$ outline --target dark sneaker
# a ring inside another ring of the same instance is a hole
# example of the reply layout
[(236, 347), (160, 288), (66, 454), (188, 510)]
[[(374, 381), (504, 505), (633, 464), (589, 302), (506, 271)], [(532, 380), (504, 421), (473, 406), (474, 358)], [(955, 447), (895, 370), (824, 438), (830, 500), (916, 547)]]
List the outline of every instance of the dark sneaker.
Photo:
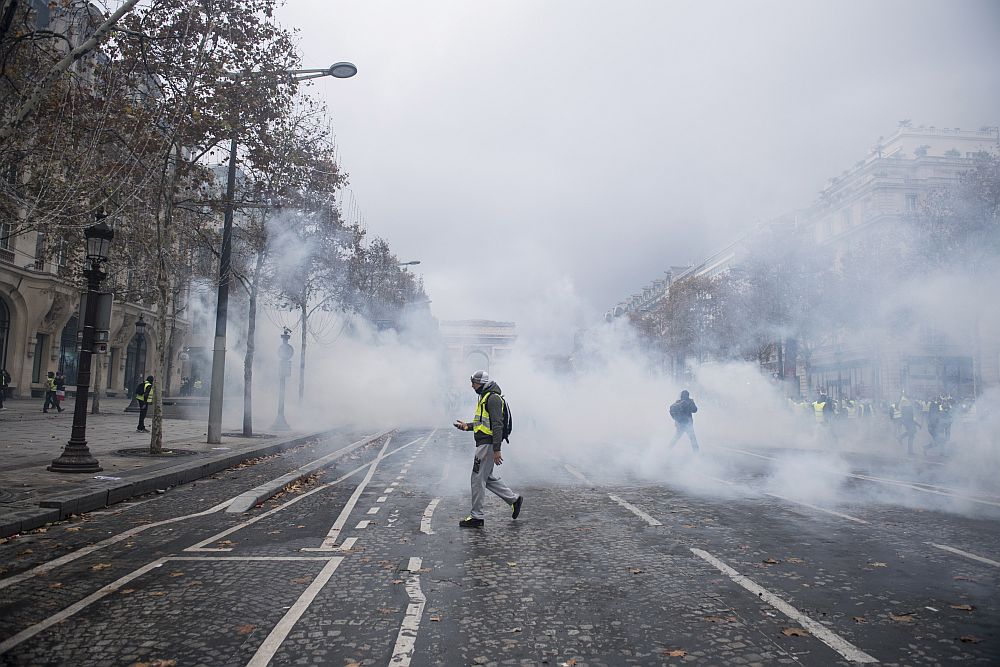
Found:
[(513, 504), (511, 505), (512, 509), (512, 519), (517, 519), (521, 511), (523, 500), (523, 496), (519, 495)]
[(139, 432), (147, 432), (147, 429), (143, 428), (137, 428), (136, 431)]
[(459, 522), (459, 526), (462, 528), (479, 528), (483, 527), (485, 523), (484, 519), (474, 518), (469, 516)]

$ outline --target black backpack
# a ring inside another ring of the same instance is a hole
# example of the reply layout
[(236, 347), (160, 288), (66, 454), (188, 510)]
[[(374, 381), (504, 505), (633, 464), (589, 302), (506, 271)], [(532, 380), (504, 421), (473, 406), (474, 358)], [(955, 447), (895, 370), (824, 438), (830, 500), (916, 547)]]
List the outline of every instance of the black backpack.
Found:
[[(505, 417), (504, 434), (503, 440), (507, 441), (509, 444), (509, 436), (512, 431), (513, 425), (512, 415), (511, 414), (508, 403), (502, 394), (496, 394), (501, 398), (502, 404), (502, 411)], [(484, 404), (488, 399), (489, 395), (495, 392), (487, 392)]]
[(669, 413), (672, 418), (676, 420), (683, 417), (684, 412), (681, 407), (681, 401), (679, 400), (671, 404), (669, 408)]

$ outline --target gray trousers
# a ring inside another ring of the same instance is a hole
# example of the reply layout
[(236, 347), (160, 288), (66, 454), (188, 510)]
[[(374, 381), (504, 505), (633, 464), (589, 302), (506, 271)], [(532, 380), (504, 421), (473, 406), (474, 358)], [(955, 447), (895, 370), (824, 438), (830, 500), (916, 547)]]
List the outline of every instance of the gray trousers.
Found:
[(699, 447), (692, 421), (682, 422), (678, 421), (675, 422), (676, 432), (670, 444), (670, 448), (674, 447), (679, 440), (685, 433), (688, 435), (693, 451), (699, 451)]
[(498, 496), (509, 505), (516, 501), (517, 496), (499, 477), (493, 475), (494, 464), (492, 446), (491, 442), (476, 446), (475, 458), (471, 476), (472, 507), (471, 514), (473, 518), (481, 519), (485, 518), (483, 507), (486, 489)]

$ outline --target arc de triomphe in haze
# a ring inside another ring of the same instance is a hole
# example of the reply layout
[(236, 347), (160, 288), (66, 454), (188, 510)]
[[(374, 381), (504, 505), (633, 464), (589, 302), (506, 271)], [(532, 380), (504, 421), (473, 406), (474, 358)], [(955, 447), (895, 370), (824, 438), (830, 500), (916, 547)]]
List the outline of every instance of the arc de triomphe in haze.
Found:
[(484, 369), (493, 375), (510, 353), (517, 338), (515, 323), (485, 320), (440, 321), (439, 330), (447, 346), (455, 385), (462, 386), (468, 382), (468, 378), (474, 370)]

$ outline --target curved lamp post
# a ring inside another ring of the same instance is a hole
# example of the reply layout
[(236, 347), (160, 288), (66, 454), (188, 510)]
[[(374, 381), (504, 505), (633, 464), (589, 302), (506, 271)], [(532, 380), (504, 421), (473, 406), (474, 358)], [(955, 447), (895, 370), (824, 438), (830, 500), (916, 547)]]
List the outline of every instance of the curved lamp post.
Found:
[(86, 438), (87, 406), (91, 381), (91, 359), (95, 342), (95, 325), (97, 317), (98, 301), (100, 283), (107, 276), (102, 267), (107, 260), (114, 231), (104, 222), (105, 214), (97, 214), (98, 223), (84, 229), (87, 249), (85, 275), (88, 281), (84, 317), (83, 335), (79, 363), (72, 434), (61, 455), (48, 466), (48, 471), (80, 473), (100, 472), (102, 468), (90, 452)]
[[(237, 132), (234, 127), (230, 143), (230, 150), (225, 198), (224, 220), (220, 258), (215, 338), (214, 339), (207, 442), (211, 444), (221, 443), (225, 371), (225, 364), (231, 245), (236, 177)], [(338, 62), (324, 69), (308, 69), (235, 73), (230, 76), (237, 80), (244, 77), (273, 75), (288, 76), (294, 80), (299, 81), (329, 76), (342, 79), (353, 77), (357, 72), (357, 66), (348, 62)]]
[(294, 354), (294, 350), (288, 342), (290, 338), (291, 330), (285, 327), (281, 336), (282, 341), (278, 348), (279, 366), (279, 386), (277, 415), (271, 430), (280, 431), (287, 431), (291, 429), (285, 418), (284, 411), (285, 404), (286, 382), (287, 378), (291, 375), (291, 360)]

